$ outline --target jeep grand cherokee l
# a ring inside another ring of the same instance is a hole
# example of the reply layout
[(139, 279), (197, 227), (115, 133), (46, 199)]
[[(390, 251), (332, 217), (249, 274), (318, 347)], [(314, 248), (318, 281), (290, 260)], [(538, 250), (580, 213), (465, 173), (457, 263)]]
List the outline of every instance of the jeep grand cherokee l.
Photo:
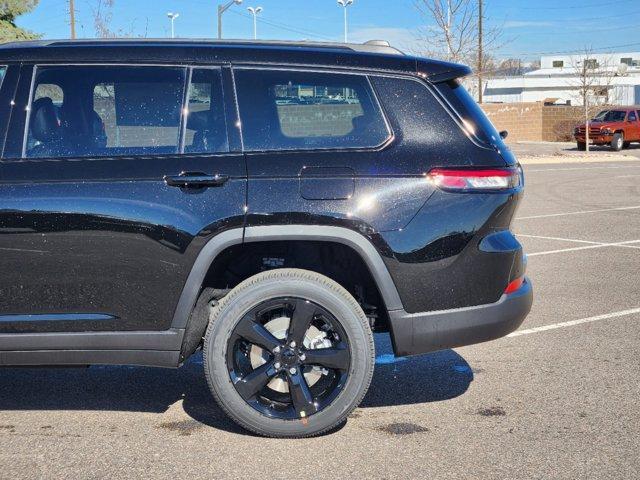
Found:
[(219, 405), (241, 426), (263, 435), (287, 437), (313, 436), (339, 425), (363, 398), (372, 377), (375, 357), (372, 332), (390, 332), (396, 356), (413, 355), (490, 340), (517, 329), (530, 309), (532, 294), (521, 246), (508, 229), (523, 191), (523, 174), (512, 153), (458, 80), (469, 73), (468, 67), (407, 56), (379, 42), (361, 45), (139, 40), (14, 42), (0, 47), (3, 78), (0, 90), (0, 364), (5, 365), (67, 365), (122, 364), (177, 367), (202, 348), (207, 380)]

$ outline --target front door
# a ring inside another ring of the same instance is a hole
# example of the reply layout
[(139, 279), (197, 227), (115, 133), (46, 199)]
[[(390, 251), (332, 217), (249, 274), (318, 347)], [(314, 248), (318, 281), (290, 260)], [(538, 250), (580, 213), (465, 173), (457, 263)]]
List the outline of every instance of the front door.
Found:
[(246, 190), (246, 170), (236, 126), (237, 119), (231, 95), (223, 95), (232, 88), (230, 71), (226, 68), (197, 68), (166, 66), (79, 65), (75, 66), (29, 66), (22, 67), (0, 170), (0, 332), (126, 330), (163, 330), (169, 328), (178, 300), (193, 262), (208, 237), (223, 229), (243, 225)]

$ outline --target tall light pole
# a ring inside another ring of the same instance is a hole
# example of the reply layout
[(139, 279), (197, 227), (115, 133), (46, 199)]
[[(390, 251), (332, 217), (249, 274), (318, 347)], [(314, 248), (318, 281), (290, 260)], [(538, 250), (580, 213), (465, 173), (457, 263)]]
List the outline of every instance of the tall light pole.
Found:
[(344, 13), (344, 43), (348, 43), (348, 32), (347, 11), (347, 7), (351, 5), (352, 5), (354, 0), (337, 0), (338, 5), (343, 7)]
[(179, 17), (179, 15), (178, 13), (168, 12), (167, 15), (171, 22), (171, 38), (175, 38), (175, 34), (174, 23), (175, 19)]
[(255, 41), (257, 38), (257, 15), (261, 13), (263, 9), (262, 7), (248, 7), (247, 9), (251, 14), (253, 18), (253, 29), (254, 34), (253, 36)]
[(218, 39), (222, 39), (222, 16), (224, 12), (234, 4), (239, 5), (241, 4), (243, 0), (232, 0), (227, 3), (223, 5), (224, 4), (219, 4), (217, 8), (218, 31)]

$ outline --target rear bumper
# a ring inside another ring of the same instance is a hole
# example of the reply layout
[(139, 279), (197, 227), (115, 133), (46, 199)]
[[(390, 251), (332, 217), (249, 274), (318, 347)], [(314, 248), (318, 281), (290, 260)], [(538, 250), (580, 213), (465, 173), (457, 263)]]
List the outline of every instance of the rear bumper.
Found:
[(498, 302), (491, 304), (447, 310), (409, 314), (402, 310), (389, 312), (394, 350), (397, 356), (413, 355), (478, 343), (495, 339), (506, 335), (519, 327), (529, 312), (532, 304), (533, 294), (531, 283), (527, 278), (520, 289), (510, 294), (502, 296)]

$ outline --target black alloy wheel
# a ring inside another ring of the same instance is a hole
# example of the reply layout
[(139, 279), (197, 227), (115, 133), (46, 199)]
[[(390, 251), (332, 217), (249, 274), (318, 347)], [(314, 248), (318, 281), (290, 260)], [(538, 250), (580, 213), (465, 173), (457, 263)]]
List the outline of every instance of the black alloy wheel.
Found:
[[(346, 335), (336, 318), (324, 308), (304, 298), (282, 298), (267, 301), (253, 308), (238, 322), (229, 339), (227, 350), (227, 366), (231, 380), (241, 397), (255, 409), (265, 415), (275, 418), (285, 419), (304, 418), (321, 411), (335, 399), (346, 383), (351, 358)], [(284, 339), (277, 338), (265, 327), (274, 319), (289, 318), (289, 325)], [(255, 346), (261, 349), (264, 363), (254, 368), (255, 361), (252, 365), (251, 353)], [(286, 390), (270, 388), (276, 379), (286, 382)], [(314, 338), (307, 335), (311, 328), (322, 333)], [(329, 347), (318, 347), (319, 342), (329, 342)], [(319, 371), (321, 375), (319, 379), (313, 374)]]
[(224, 411), (236, 422), (245, 428), (261, 435), (276, 437), (308, 437), (329, 431), (344, 421), (365, 395), (372, 378), (375, 356), (373, 337), (367, 318), (355, 298), (338, 283), (316, 272), (297, 269), (276, 269), (255, 275), (237, 285), (212, 309), (203, 347), (204, 370), (213, 396)]

